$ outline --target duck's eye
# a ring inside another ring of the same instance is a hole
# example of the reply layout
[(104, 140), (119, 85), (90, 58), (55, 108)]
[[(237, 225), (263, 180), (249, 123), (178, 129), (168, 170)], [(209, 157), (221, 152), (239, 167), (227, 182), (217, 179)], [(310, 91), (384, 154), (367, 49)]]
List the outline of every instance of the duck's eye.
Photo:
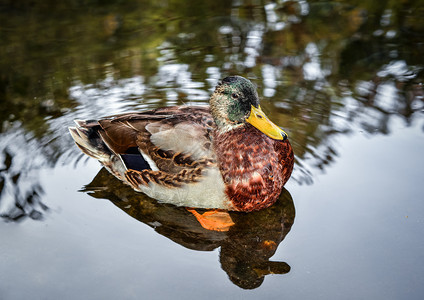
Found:
[(231, 95), (233, 99), (236, 99), (240, 96), (238, 94), (234, 93)]

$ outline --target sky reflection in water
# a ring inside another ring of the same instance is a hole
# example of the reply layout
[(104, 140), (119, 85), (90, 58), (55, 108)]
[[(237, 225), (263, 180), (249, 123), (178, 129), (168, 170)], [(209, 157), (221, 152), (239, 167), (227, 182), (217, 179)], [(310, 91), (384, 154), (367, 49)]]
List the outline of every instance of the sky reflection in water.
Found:
[[(158, 298), (174, 295), (186, 298), (225, 296), (341, 299), (348, 294), (355, 298), (398, 299), (401, 295), (417, 300), (423, 293), (424, 267), (420, 258), (424, 249), (422, 189), (420, 182), (423, 177), (423, 64), (422, 60), (424, 31), (422, 1), (395, 3), (289, 1), (259, 5), (237, 2), (198, 3), (189, 9), (177, 0), (164, 5), (136, 1), (101, 5), (89, 2), (83, 7), (46, 1), (27, 6), (23, 0), (0, 6), (0, 40), (0, 93), (2, 124), (0, 134), (0, 213), (4, 222), (0, 223), (1, 252), (0, 298), (19, 299), (33, 294), (54, 298), (76, 287), (90, 298), (136, 297), (143, 294)], [(230, 74), (246, 76), (257, 85), (263, 108), (272, 120), (288, 132), (296, 155), (295, 171), (278, 205), (257, 215), (239, 216), (238, 229), (226, 234), (206, 233), (192, 224), (184, 210), (158, 204), (147, 198), (133, 193), (102, 172), (96, 163), (82, 156), (66, 131), (73, 119), (94, 119), (105, 115), (172, 105), (206, 103), (218, 80)], [(98, 189), (87, 193), (78, 193), (94, 179)], [(236, 286), (256, 290), (248, 295)], [(106, 202), (91, 197), (111, 200)]]

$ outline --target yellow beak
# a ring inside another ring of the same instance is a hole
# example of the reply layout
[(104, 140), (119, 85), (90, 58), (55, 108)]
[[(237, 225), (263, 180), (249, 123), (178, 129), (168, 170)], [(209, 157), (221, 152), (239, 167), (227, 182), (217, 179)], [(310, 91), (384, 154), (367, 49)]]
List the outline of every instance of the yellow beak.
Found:
[(272, 139), (281, 140), (286, 140), (288, 136), (286, 133), (271, 121), (267, 117), (260, 107), (256, 108), (252, 105), (251, 110), (250, 116), (246, 120), (246, 121)]

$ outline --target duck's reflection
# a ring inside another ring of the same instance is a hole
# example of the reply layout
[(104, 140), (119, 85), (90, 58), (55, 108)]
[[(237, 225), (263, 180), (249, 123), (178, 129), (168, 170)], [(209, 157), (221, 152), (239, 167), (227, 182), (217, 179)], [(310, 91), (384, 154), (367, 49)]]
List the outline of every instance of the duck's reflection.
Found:
[(86, 185), (83, 190), (93, 197), (109, 199), (113, 203), (132, 217), (152, 227), (158, 233), (187, 248), (202, 251), (210, 251), (220, 246), (220, 261), (222, 268), (228, 275), (233, 283), (244, 289), (253, 289), (260, 286), (267, 274), (284, 274), (290, 272), (290, 267), (287, 263), (269, 260), (276, 250), (278, 246), (290, 230), (295, 218), (295, 209), (290, 193), (284, 189), (278, 201), (271, 207), (261, 211), (249, 213), (243, 213), (229, 212), (234, 224), (227, 232), (222, 232), (207, 230), (202, 227), (192, 213), (184, 208), (160, 203), (142, 194), (134, 192), (131, 188), (123, 184), (104, 169), (102, 169), (90, 184)]

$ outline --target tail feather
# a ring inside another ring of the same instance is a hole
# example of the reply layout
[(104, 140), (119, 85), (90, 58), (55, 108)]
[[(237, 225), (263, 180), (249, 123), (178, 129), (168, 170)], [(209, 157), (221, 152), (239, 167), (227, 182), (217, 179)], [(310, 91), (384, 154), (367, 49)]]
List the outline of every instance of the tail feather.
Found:
[(99, 126), (99, 122), (95, 120), (84, 120), (76, 119), (74, 121), (77, 126), (78, 127), (87, 128), (91, 128), (97, 126)]
[(86, 128), (87, 123), (86, 121), (76, 120), (75, 122), (79, 127), (70, 127), (68, 128), (72, 137), (77, 145), (83, 152), (89, 156), (102, 161), (109, 159), (112, 153), (108, 148), (99, 135), (94, 129), (90, 127)]
[(82, 127), (86, 125), (86, 121), (84, 120), (76, 120), (78, 119), (74, 120), (74, 122), (78, 127)]
[(82, 152), (91, 157), (96, 159), (115, 176), (119, 179), (125, 181), (125, 173), (127, 169), (123, 162), (121, 155), (115, 154), (109, 149), (107, 145), (103, 140), (100, 133), (103, 130), (100, 126), (97, 121), (90, 121), (76, 120), (75, 122), (77, 126), (68, 128), (70, 133), (76, 144), (81, 150)]

